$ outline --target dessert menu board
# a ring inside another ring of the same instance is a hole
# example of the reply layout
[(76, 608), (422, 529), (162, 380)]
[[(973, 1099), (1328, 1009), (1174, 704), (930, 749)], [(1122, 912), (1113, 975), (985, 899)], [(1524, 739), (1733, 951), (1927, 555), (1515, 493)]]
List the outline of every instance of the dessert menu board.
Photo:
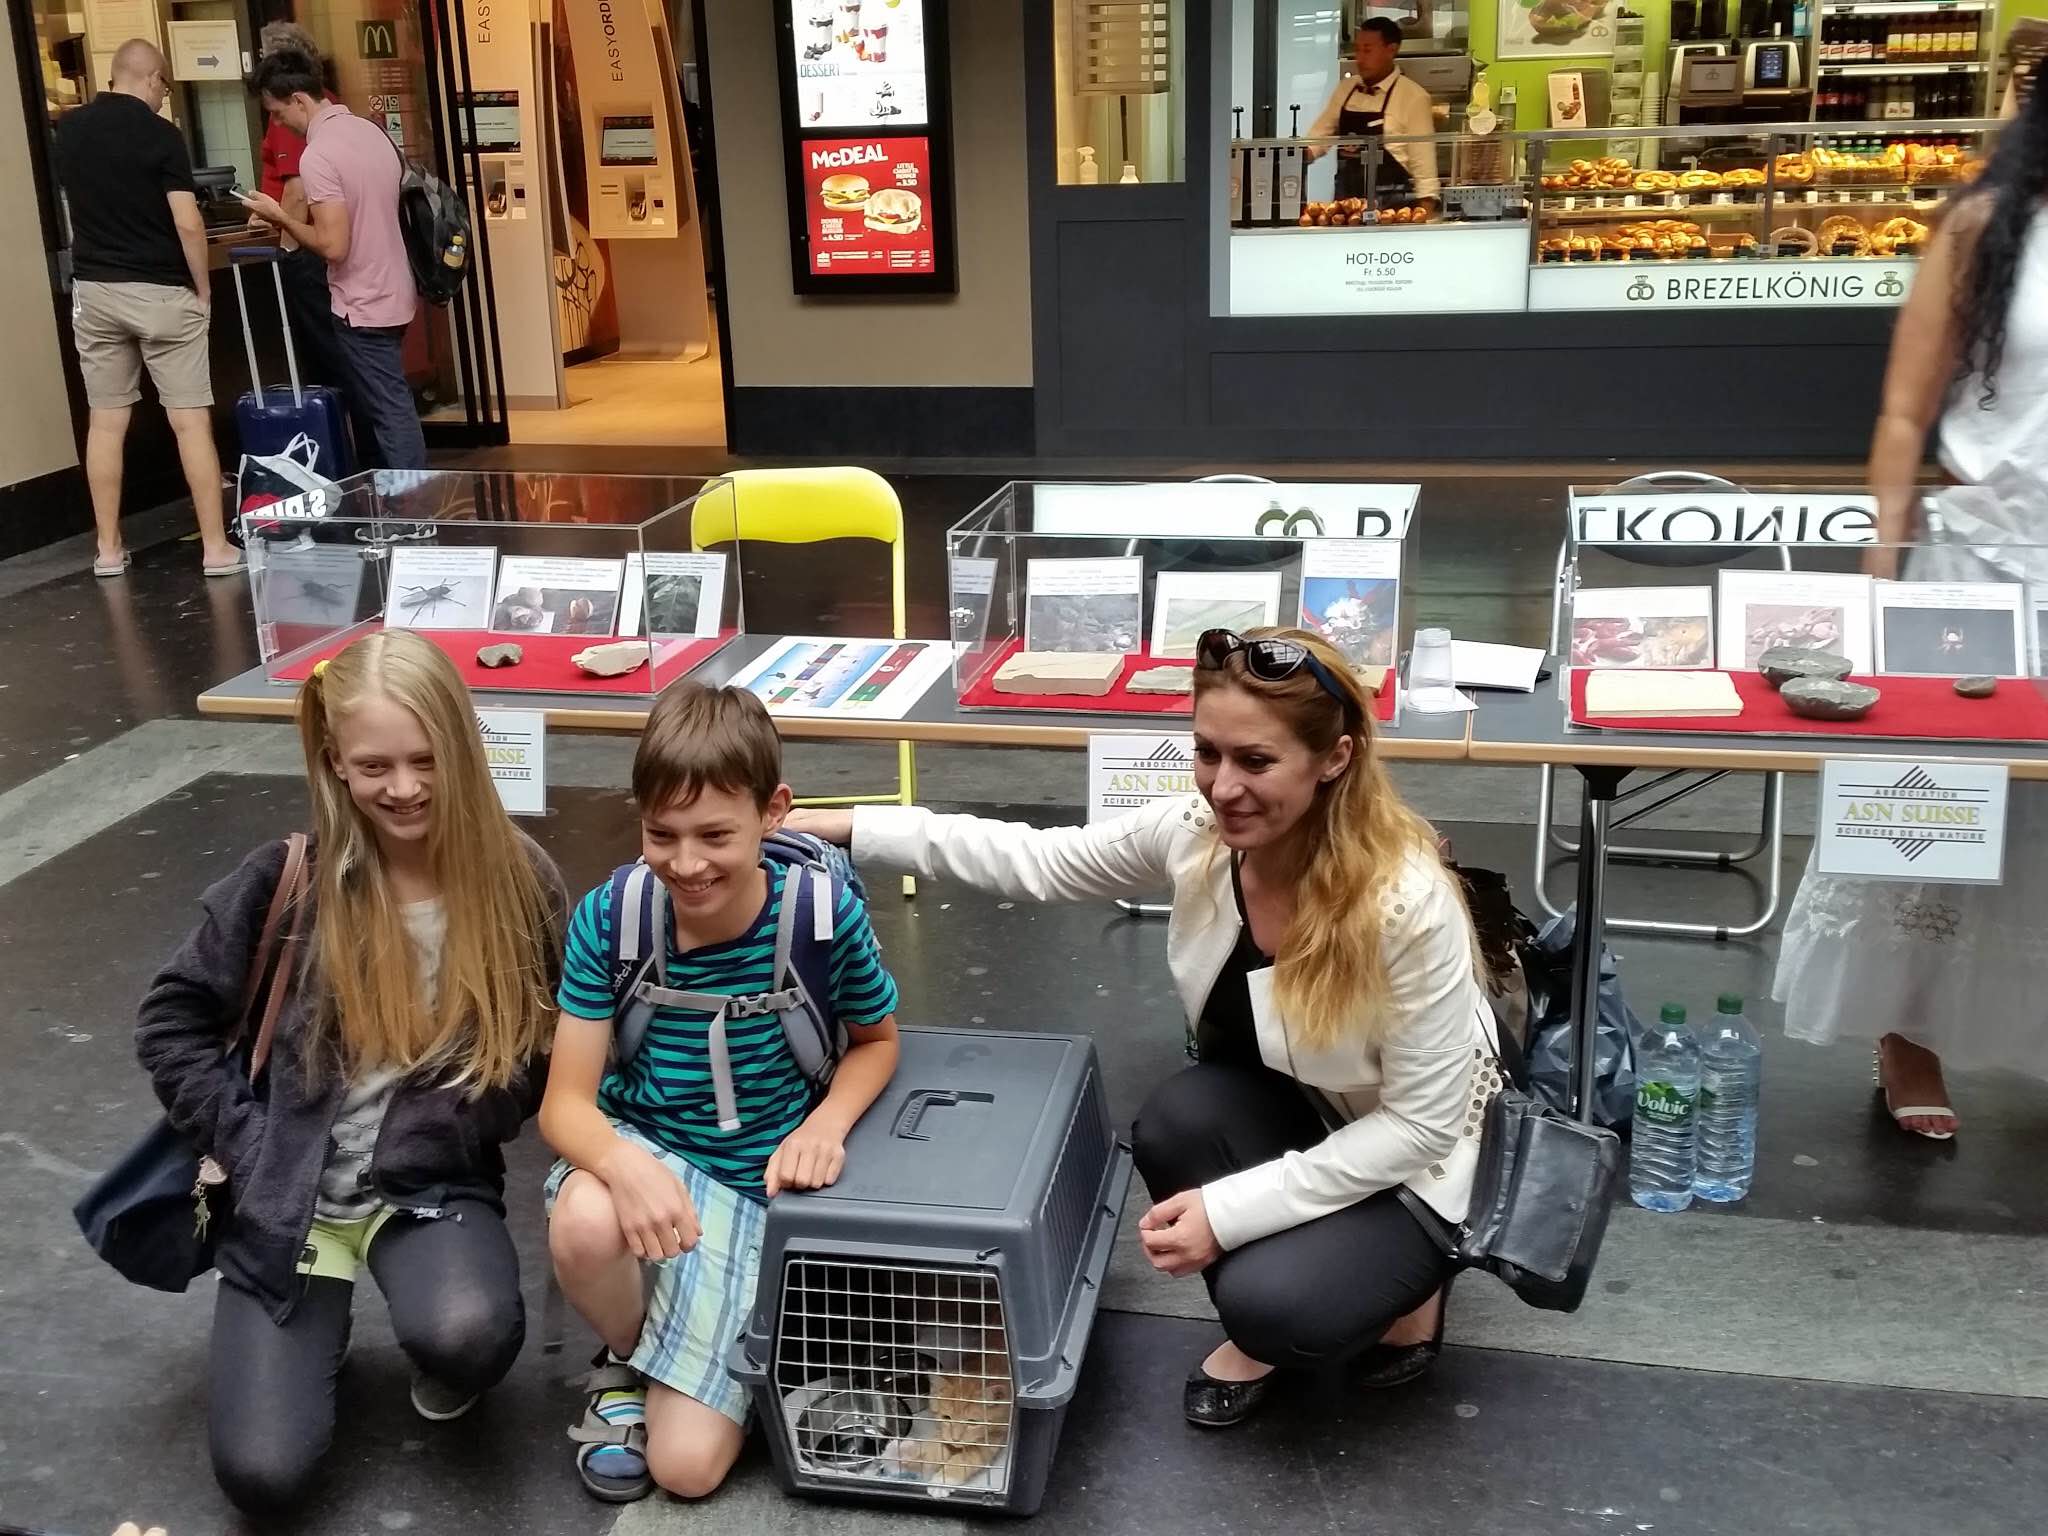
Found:
[(955, 291), (946, 0), (776, 0), (792, 262), (792, 286), (804, 294)]
[(791, 22), (787, 45), (793, 52), (801, 122), (808, 128), (924, 127), (930, 122), (923, 0), (786, 0)]
[(806, 218), (810, 233), (809, 256), (812, 275), (836, 273), (932, 273), (936, 259), (934, 232), (927, 205), (932, 195), (929, 139), (922, 136), (880, 139), (807, 139), (803, 145)]

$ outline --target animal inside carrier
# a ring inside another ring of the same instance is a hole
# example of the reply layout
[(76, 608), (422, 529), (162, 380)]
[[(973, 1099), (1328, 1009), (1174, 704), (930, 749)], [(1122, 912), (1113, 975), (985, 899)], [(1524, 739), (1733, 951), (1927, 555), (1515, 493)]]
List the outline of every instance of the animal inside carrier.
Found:
[(830, 1190), (780, 1196), (769, 1208), (756, 1303), (731, 1359), (732, 1374), (749, 1388), (786, 1487), (801, 1494), (891, 1500), (940, 1498), (1023, 1515), (1038, 1508), (1094, 1318), (1131, 1170), (1131, 1151), (1112, 1134), (1093, 1044), (1080, 1037), (906, 1028), (894, 1083), (848, 1139), (845, 1174)]

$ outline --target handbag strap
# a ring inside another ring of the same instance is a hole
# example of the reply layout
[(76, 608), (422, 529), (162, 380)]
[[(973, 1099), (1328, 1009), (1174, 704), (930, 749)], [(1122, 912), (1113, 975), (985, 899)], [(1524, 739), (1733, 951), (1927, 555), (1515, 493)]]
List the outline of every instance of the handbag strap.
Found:
[[(308, 879), (308, 837), (301, 831), (288, 837), (285, 864), (268, 910), (246, 986), (239, 1036), (247, 1033), (266, 972), (271, 977), (251, 1052), (249, 1074), (252, 1082), (259, 1076), (270, 1054), (276, 1026), (295, 966), (294, 953), (303, 933)], [(289, 928), (279, 951), (279, 929), (284, 927), (287, 910), (290, 915)]]

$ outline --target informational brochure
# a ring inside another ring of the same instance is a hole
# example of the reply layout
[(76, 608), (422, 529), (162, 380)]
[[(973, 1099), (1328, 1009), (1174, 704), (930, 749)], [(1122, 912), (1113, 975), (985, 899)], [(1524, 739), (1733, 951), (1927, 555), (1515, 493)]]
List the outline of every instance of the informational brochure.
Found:
[(1576, 667), (1606, 667), (1651, 669), (1688, 669), (1714, 666), (1713, 590), (1706, 586), (1643, 586), (1618, 588), (1580, 588), (1573, 596), (1569, 665)]
[(1282, 572), (1161, 573), (1156, 579), (1149, 655), (1158, 658), (1193, 658), (1199, 637), (1207, 630), (1220, 628), (1235, 631), (1274, 626), (1278, 621), (1281, 596)]
[(1389, 540), (1322, 539), (1303, 542), (1299, 626), (1325, 637), (1356, 666), (1393, 666), (1397, 649), (1402, 545)]
[(793, 636), (780, 639), (733, 678), (732, 685), (756, 692), (773, 715), (812, 718), (900, 720), (951, 665), (953, 654), (949, 644), (925, 640), (861, 639)]
[(648, 551), (644, 556), (637, 552), (626, 556), (617, 632), (621, 635), (637, 635), (710, 637), (718, 634), (722, 615), (726, 556), (723, 552), (689, 553)]
[(1143, 648), (1142, 606), (1144, 570), (1142, 558), (1032, 559), (1027, 561), (1025, 650), (1129, 654)]
[(490, 627), (493, 631), (603, 636), (612, 634), (618, 617), (624, 569), (623, 560), (506, 555), (500, 563)]
[(403, 544), (391, 550), (385, 621), (391, 627), (443, 630), (484, 630), (490, 625), (493, 576), (499, 560), (496, 547), (453, 547)]
[(1723, 570), (1718, 577), (1718, 658), (1722, 669), (1754, 669), (1765, 651), (1781, 647), (1826, 652), (1847, 658), (1857, 673), (1869, 673), (1875, 664), (1872, 637), (1872, 580), (1867, 576), (1847, 574)]
[(1948, 583), (1880, 582), (1875, 585), (1877, 671), (1893, 674), (2024, 676), (2029, 671), (2025, 587), (2018, 583)]

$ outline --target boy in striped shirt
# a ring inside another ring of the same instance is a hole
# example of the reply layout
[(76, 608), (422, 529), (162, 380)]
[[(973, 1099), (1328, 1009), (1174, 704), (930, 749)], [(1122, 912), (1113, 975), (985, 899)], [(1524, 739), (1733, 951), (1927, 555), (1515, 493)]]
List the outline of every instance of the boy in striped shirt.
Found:
[[(656, 1009), (640, 1048), (622, 1068), (612, 1068), (614, 913), (609, 880), (582, 898), (571, 921), (558, 1000), (561, 1012), (539, 1125), (560, 1159), (547, 1181), (550, 1250), (563, 1293), (604, 1341), (584, 1422), (571, 1431), (582, 1481), (596, 1497), (618, 1503), (645, 1496), (655, 1484), (688, 1499), (717, 1489), (743, 1445), (748, 1401), (724, 1368), (753, 1300), (767, 1200), (782, 1190), (826, 1187), (840, 1176), (846, 1136), (887, 1084), (897, 1062), (896, 985), (884, 967), (863, 905), (850, 889), (837, 887), (830, 955), (830, 1008), (851, 1042), (821, 1098), (815, 1095), (773, 1013), (725, 1021), (726, 1093), (738, 1123), (720, 1112), (711, 1038), (714, 1015), (664, 1004)], [(636, 753), (631, 784), (642, 822), (642, 856), (666, 889), (671, 920), (664, 985), (679, 991), (744, 996), (775, 990), (775, 931), (791, 866), (762, 859), (762, 839), (779, 826), (792, 804), (775, 726), (753, 693), (680, 682), (658, 698)], [(643, 1292), (641, 1264), (655, 1265), (654, 1284)]]

